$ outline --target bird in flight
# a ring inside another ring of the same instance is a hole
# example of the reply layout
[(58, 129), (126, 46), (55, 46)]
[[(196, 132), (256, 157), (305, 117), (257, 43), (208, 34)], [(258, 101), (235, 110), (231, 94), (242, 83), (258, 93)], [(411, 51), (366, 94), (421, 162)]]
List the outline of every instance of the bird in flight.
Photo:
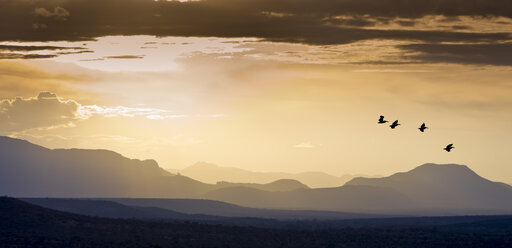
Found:
[(395, 129), (397, 126), (402, 125), (398, 123), (398, 120), (396, 120), (389, 126), (393, 129)]
[(443, 149), (446, 150), (448, 152), (449, 152), (454, 148), (456, 148), (452, 145), (454, 144), (450, 144), (448, 145)]
[(378, 124), (383, 124), (389, 122), (386, 120), (384, 120), (384, 116), (380, 115), (380, 117), (378, 121)]
[(420, 127), (421, 128), (417, 128), (422, 132), (426, 131), (424, 130), (427, 129), (428, 129), (428, 126), (427, 128), (424, 122)]

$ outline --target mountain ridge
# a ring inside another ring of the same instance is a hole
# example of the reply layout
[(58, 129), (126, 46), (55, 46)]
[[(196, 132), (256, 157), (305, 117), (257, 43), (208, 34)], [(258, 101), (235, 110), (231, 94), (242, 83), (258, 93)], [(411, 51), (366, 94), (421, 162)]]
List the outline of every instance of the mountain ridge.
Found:
[[(116, 152), (103, 149), (49, 149), (23, 140), (0, 136), (0, 194), (24, 197), (113, 197), (180, 198), (197, 198), (209, 191), (220, 188), (236, 186), (239, 184), (207, 184), (182, 175), (175, 175), (161, 168), (155, 160), (130, 159)], [(305, 187), (302, 183), (294, 181), (272, 182), (267, 185), (243, 185), (270, 190), (282, 191)]]
[(179, 173), (204, 182), (211, 183), (216, 183), (220, 181), (226, 181), (238, 183), (261, 183), (259, 184), (269, 183), (281, 179), (294, 179), (312, 188), (317, 188), (336, 187), (342, 185), (354, 177), (359, 175), (349, 175), (349, 174), (338, 177), (322, 172), (314, 171), (310, 171), (298, 173), (272, 172), (258, 172), (232, 167), (225, 167), (210, 163), (204, 162), (198, 162), (181, 170), (175, 169), (170, 171), (174, 173)]
[(427, 163), (405, 172), (396, 173), (390, 176), (381, 178), (355, 178), (344, 185), (364, 185), (391, 188), (405, 195), (419, 203), (427, 207), (459, 208), (469, 206), (476, 208), (491, 208), (494, 206), (500, 206), (503, 208), (512, 208), (512, 186), (499, 182), (493, 182), (480, 176), (465, 165), (451, 164), (441, 164)]
[(502, 183), (493, 182), (481, 177), (466, 166), (450, 164), (446, 165), (424, 164), (405, 172), (396, 173), (388, 177), (378, 178), (355, 178), (341, 186), (329, 188), (309, 188), (300, 182), (288, 179), (280, 180), (266, 185), (231, 183), (207, 184), (182, 175), (165, 174), (154, 160), (129, 159), (117, 153), (106, 150), (59, 149), (52, 150), (23, 141), (5, 137), (0, 140), (0, 194), (22, 197), (118, 198), (179, 198), (216, 200), (253, 208), (311, 210), (391, 214), (410, 213), (414, 214), (448, 212), (456, 215), (466, 213), (479, 214), (508, 212), (512, 211), (512, 186)]

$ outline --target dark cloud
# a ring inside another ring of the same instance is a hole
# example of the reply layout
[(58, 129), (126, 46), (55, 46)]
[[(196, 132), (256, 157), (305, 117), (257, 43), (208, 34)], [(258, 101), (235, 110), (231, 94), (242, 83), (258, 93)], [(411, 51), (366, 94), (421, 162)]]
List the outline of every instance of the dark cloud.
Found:
[[(512, 1), (506, 0), (311, 0), (209, 0), (182, 2), (176, 1), (130, 0), (0, 0), (0, 41), (11, 41), (89, 40), (108, 35), (134, 35), (220, 37), (257, 37), (269, 41), (302, 43), (319, 45), (344, 44), (365, 40), (380, 39), (411, 41), (425, 43), (487, 43), (492, 49), (509, 48), (494, 44), (511, 41), (511, 32), (483, 32), (476, 27), (457, 23), (461, 21), (460, 16), (471, 16), (491, 23), (491, 17), (512, 17)], [(414, 30), (419, 18), (428, 15), (442, 16), (438, 22), (445, 22), (448, 28), (444, 31), (424, 30)], [(427, 47), (412, 47), (400, 47), (407, 51), (416, 49), (423, 53), (415, 58), (430, 61), (446, 60), (444, 54), (437, 54), (434, 50), (426, 51)], [(459, 61), (488, 61), (492, 64), (507, 64), (507, 59), (500, 57), (507, 52), (492, 50), (486, 58), (495, 58), (499, 61), (492, 62), (487, 59), (471, 59), (466, 55)], [(371, 28), (377, 24), (382, 25), (388, 23), (395, 23), (408, 28), (389, 30)], [(126, 57), (122, 55), (109, 57), (104, 59), (137, 59), (141, 56)], [(17, 57), (25, 55), (4, 54), (3, 57)], [(434, 49), (434, 44), (427, 49)]]
[(53, 54), (28, 54), (10, 53), (0, 53), (0, 59), (45, 59), (57, 57), (57, 55)]
[(411, 27), (415, 25), (417, 23), (414, 21), (405, 21), (399, 20), (401, 21), (397, 21), (397, 22), (399, 25), (407, 27)]
[(326, 19), (326, 22), (331, 24), (334, 25), (351, 26), (358, 27), (368, 27), (373, 26), (377, 23), (376, 22), (363, 17), (352, 17), (348, 18), (338, 18)]
[(141, 59), (145, 57), (142, 55), (120, 55), (118, 56), (109, 56), (103, 58), (105, 59)]
[[(93, 51), (86, 50), (82, 47), (72, 47), (50, 46), (33, 46), (11, 45), (0, 45), (0, 59), (43, 59), (52, 58), (56, 57), (60, 55), (77, 54), (82, 53), (90, 53)], [(34, 51), (52, 51), (52, 53), (47, 54), (43, 54), (25, 53), (28, 52), (32, 52)], [(57, 50), (59, 52), (53, 52)]]
[[(430, 41), (443, 39), (461, 41), (500, 40), (509, 39), (508, 34), (481, 34), (475, 33), (459, 34), (386, 30), (379, 31), (356, 28), (362, 26), (371, 26), (375, 20), (388, 21), (394, 18), (417, 18), (427, 15), (443, 15), (449, 18), (455, 18), (460, 15), (481, 16), (501, 16), (512, 17), (512, 2), (501, 0), (362, 0), (211, 0), (183, 2), (173, 1), (129, 0), (0, 0), (2, 7), (0, 11), (0, 40), (46, 41), (51, 40), (85, 40), (107, 35), (197, 36), (238, 37), (257, 37), (273, 41), (286, 41), (316, 44), (338, 44), (367, 39), (400, 39)], [(341, 22), (351, 27), (341, 27), (332, 25), (337, 16), (354, 16)], [(44, 17), (49, 16), (66, 16), (67, 22), (60, 21), (55, 18)], [(33, 29), (35, 23), (39, 27), (42, 22), (46, 28)], [(38, 15), (34, 15), (34, 9), (40, 9)]]
[(64, 55), (77, 54), (90, 53), (94, 53), (94, 51), (88, 50), (82, 50), (78, 51), (71, 51), (61, 52), (57, 52), (56, 56), (57, 55)]
[(71, 49), (75, 50), (77, 49), (81, 50), (86, 48), (80, 47), (71, 47), (51, 46), (33, 46), (13, 45), (0, 45), (0, 50), (15, 51), (28, 51), (47, 50), (67, 50)]
[(464, 30), (471, 29), (471, 27), (466, 25), (455, 25), (451, 26), (453, 29), (458, 30)]
[(406, 57), (415, 60), (431, 63), (447, 63), (468, 64), (487, 65), (508, 66), (512, 66), (512, 43), (506, 44), (415, 44), (401, 45), (399, 47), (407, 52), (412, 52), (413, 54)]

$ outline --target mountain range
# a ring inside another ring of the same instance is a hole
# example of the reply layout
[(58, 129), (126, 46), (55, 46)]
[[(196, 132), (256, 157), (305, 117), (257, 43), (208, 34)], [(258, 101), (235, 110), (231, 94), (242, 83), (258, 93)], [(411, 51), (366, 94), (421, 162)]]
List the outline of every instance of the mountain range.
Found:
[(443, 215), (512, 213), (512, 186), (503, 183), (493, 182), (481, 177), (464, 165), (448, 164), (425, 164), (407, 172), (397, 173), (388, 177), (378, 178), (356, 178), (348, 182), (343, 186), (334, 188), (314, 189), (301, 189), (285, 192), (266, 192), (252, 188), (236, 187), (219, 189), (206, 194), (207, 198), (219, 200), (245, 206), (250, 206), (264, 208), (279, 208), (312, 209), (336, 211), (349, 211), (410, 214), (417, 215)]
[(238, 168), (228, 167), (224, 167), (209, 163), (203, 162), (199, 162), (190, 166), (180, 170), (170, 170), (174, 173), (178, 173), (206, 183), (216, 183), (220, 181), (235, 182), (248, 182), (262, 184), (269, 183), (281, 179), (291, 179), (299, 181), (312, 188), (319, 188), (336, 187), (341, 186), (353, 178), (365, 175), (352, 175), (348, 174), (338, 177), (322, 172), (309, 172), (295, 173), (273, 172), (255, 172)]
[[(425, 164), (406, 172), (397, 173), (388, 177), (376, 178), (354, 178), (342, 186), (327, 188), (310, 188), (298, 181), (290, 179), (283, 179), (266, 184), (220, 182), (216, 184), (207, 184), (182, 175), (175, 175), (164, 170), (153, 160), (143, 160), (129, 159), (111, 151), (103, 150), (59, 149), (48, 149), (22, 140), (5, 137), (0, 138), (0, 194), (19, 197), (62, 197), (85, 198), (179, 198), (216, 200), (244, 207), (272, 209), (332, 211), (356, 213), (428, 215), (493, 214), (512, 213), (512, 187), (503, 183), (493, 182), (479, 176), (466, 166), (453, 164)], [(147, 202), (133, 205), (159, 208), (168, 203), (154, 201), (152, 206)], [(202, 211), (194, 214), (207, 214)], [(177, 209), (165, 208), (174, 211)]]
[(0, 137), (0, 194), (23, 197), (134, 197), (157, 198), (197, 198), (210, 191), (225, 187), (232, 187), (236, 186), (251, 187), (271, 191), (282, 191), (303, 188), (307, 188), (307, 186), (295, 180), (280, 180), (263, 185), (257, 184), (236, 184), (230, 183), (208, 184), (184, 176), (172, 174), (158, 166), (157, 162), (153, 160), (144, 160), (130, 159), (112, 151), (104, 150), (64, 149), (48, 149), (22, 140), (5, 137)]

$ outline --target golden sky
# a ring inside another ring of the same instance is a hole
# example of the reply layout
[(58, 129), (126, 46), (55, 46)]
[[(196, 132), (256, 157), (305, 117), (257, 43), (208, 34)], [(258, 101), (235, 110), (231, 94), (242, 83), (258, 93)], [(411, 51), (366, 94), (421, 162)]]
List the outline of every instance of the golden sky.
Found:
[[(512, 5), (503, 1), (407, 1), (390, 0), (380, 1), (302, 1), (228, 0), (187, 2), (134, 0), (42, 1), (1, 1), (7, 7), (0, 10), (1, 21), (0, 49), (0, 134), (21, 138), (49, 147), (100, 148), (114, 150), (132, 158), (155, 158), (163, 168), (182, 168), (200, 161), (258, 171), (282, 171), (287, 172), (322, 171), (337, 175), (361, 173), (386, 175), (407, 170), (426, 162), (466, 164), (483, 176), (494, 180), (512, 183), (512, 110)], [(376, 123), (380, 114), (390, 121), (398, 119), (403, 124), (394, 130)], [(441, 149), (450, 142), (456, 147), (450, 154)], [(417, 129), (424, 121), (430, 128), (423, 134)]]

